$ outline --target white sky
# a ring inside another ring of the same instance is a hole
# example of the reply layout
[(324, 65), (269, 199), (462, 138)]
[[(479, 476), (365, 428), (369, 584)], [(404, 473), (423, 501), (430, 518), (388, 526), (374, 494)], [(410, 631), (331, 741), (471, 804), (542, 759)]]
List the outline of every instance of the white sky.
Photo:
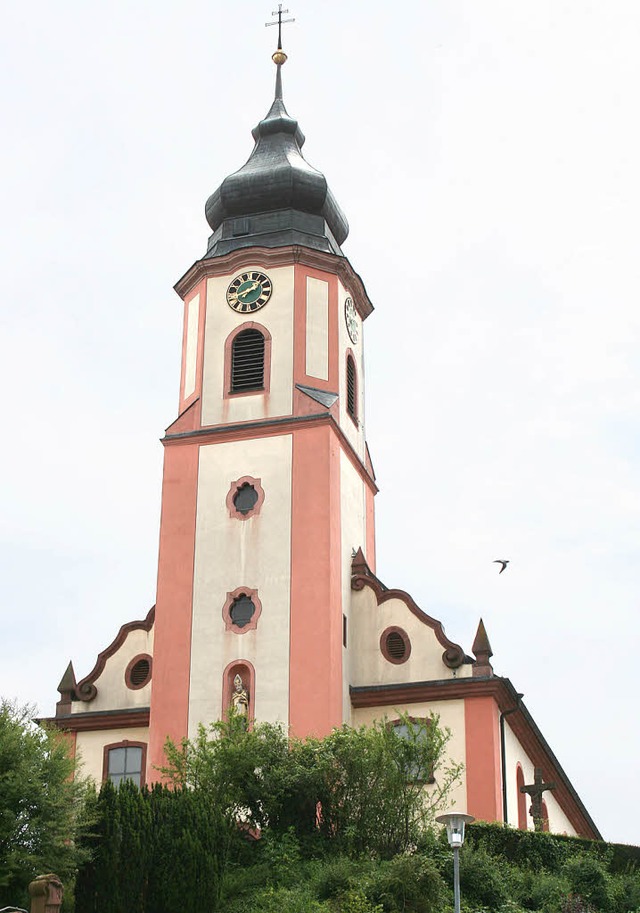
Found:
[[(637, 682), (640, 529), (639, 166), (640, 6), (633, 0), (407, 0), (397, 7), (378, 0), (290, 0), (296, 23), (286, 28), (285, 103), (308, 137), (304, 155), (325, 174), (352, 227), (344, 251), (364, 280), (376, 310), (366, 324), (368, 437), (378, 479), (378, 574), (387, 584), (407, 590), (469, 652), (480, 615), (492, 641), (495, 673), (510, 676), (606, 839), (640, 843)], [(263, 28), (273, 6), (260, 1), (34, 0), (27, 5), (0, 0), (0, 205), (0, 268), (3, 281), (1, 378), (3, 511), (0, 520), (3, 640), (0, 693), (37, 703), (42, 714), (53, 713), (57, 683), (70, 657), (82, 677), (125, 621), (143, 617), (154, 602), (163, 430), (176, 416), (182, 307), (171, 286), (206, 248), (205, 199), (251, 152), (250, 130), (267, 111), (272, 97), (274, 31)], [(500, 577), (493, 558), (512, 560)]]

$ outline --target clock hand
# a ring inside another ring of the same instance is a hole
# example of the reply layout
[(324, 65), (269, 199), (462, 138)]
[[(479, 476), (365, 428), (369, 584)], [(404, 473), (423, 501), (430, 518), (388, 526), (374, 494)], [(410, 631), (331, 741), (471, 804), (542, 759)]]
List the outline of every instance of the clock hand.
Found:
[(238, 297), (243, 297), (245, 296), (259, 287), (259, 283), (255, 280), (252, 284), (241, 292), (238, 292)]

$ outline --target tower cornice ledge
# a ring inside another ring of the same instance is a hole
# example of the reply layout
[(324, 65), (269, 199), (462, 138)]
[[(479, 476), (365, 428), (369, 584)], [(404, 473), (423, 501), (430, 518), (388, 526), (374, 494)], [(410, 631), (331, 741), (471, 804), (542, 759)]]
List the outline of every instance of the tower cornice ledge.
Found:
[(211, 259), (204, 258), (196, 261), (174, 286), (175, 291), (184, 300), (191, 290), (195, 286), (204, 278), (215, 277), (246, 267), (248, 260), (254, 260), (256, 264), (268, 268), (298, 264), (334, 273), (348, 288), (361, 319), (365, 320), (372, 312), (374, 308), (369, 299), (362, 279), (346, 258), (296, 245), (277, 248), (255, 247), (239, 249), (224, 256)]
[(164, 446), (210, 442), (218, 436), (226, 441), (281, 435), (304, 426), (315, 426), (319, 424), (328, 424), (339, 438), (347, 456), (364, 481), (374, 493), (378, 493), (378, 487), (365, 465), (360, 459), (347, 437), (331, 413), (323, 412), (310, 415), (292, 416), (234, 424), (212, 426), (174, 434), (167, 434), (160, 440)]

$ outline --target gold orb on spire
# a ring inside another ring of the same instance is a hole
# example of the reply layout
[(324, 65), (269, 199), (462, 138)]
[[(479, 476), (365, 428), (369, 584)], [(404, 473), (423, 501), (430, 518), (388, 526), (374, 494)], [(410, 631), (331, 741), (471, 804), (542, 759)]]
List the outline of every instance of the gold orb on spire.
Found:
[(287, 56), (280, 47), (272, 56), (273, 62), (278, 66), (282, 65), (288, 60)]

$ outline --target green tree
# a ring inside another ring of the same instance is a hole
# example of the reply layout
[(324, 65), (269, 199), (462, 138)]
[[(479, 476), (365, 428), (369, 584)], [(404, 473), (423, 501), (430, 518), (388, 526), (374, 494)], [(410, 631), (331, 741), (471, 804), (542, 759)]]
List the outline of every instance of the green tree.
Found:
[(459, 779), (463, 765), (446, 760), (445, 751), (451, 733), (439, 725), (439, 719), (436, 715), (427, 720), (413, 721), (406, 715), (402, 718), (402, 737), (398, 733), (397, 728), (383, 721), (356, 729), (344, 726), (322, 740), (306, 742), (315, 754), (322, 773), (322, 793), (319, 797), (320, 829), (327, 839), (334, 839), (343, 850), (352, 855), (372, 851), (386, 859), (417, 844)]
[(15, 903), (26, 905), (28, 884), (36, 875), (55, 871), (67, 885), (71, 883), (82, 854), (75, 840), (84, 822), (84, 806), (88, 788), (87, 782), (77, 776), (76, 766), (68, 750), (68, 745), (62, 733), (41, 729), (30, 720), (34, 708), (18, 706), (6, 700), (0, 700), (0, 905)]
[(167, 766), (162, 772), (175, 785), (204, 791), (230, 824), (235, 823), (238, 836), (248, 829), (270, 830), (273, 835), (295, 834), (302, 847), (320, 842), (353, 855), (370, 851), (387, 858), (415, 844), (441, 807), (460, 774), (461, 766), (445, 760), (445, 748), (451, 734), (440, 727), (437, 716), (420, 723), (405, 717), (402, 722), (403, 736), (385, 722), (355, 729), (344, 725), (323, 739), (289, 740), (281, 727), (261, 723), (248, 730), (244, 718), (232, 715), (228, 721), (201, 728), (196, 740), (166, 745)]

